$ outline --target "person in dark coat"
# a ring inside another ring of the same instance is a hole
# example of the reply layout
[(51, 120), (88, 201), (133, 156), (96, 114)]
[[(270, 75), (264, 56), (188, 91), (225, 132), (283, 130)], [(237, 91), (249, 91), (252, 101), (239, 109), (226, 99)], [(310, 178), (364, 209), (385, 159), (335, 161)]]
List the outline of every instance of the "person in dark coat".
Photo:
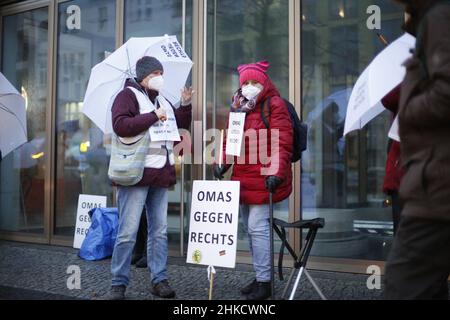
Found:
[[(402, 207), (399, 196), (399, 191), (401, 179), (404, 173), (404, 171), (401, 165), (400, 150), (400, 142), (393, 140), (389, 140), (388, 153), (386, 164), (385, 176), (383, 186), (383, 192), (387, 195), (391, 197), (392, 215), (394, 236), (397, 232), (401, 216)], [(382, 99), (382, 105), (393, 113), (393, 118), (395, 118), (398, 113), (398, 107), (400, 96), (401, 87), (400, 85), (395, 88)]]
[[(235, 94), (231, 112), (246, 112), (244, 128), (244, 146), (245, 150), (241, 157), (234, 157), (233, 165), (232, 181), (240, 181), (240, 213), (249, 237), (250, 248), (256, 277), (250, 284), (241, 289), (241, 294), (246, 294), (248, 300), (260, 300), (267, 299), (270, 295), (271, 266), (270, 261), (270, 248), (269, 199), (269, 192), (273, 193), (273, 199), (274, 203), (282, 201), (288, 198), (292, 191), (292, 178), (291, 161), (293, 149), (293, 131), (288, 110), (279, 92), (266, 73), (269, 66), (268, 62), (264, 61), (255, 63), (239, 66), (240, 90)], [(225, 139), (223, 149), (223, 165), (214, 165), (214, 174), (216, 178), (222, 179), (224, 174), (231, 166), (227, 161)], [(261, 140), (261, 130), (267, 129), (262, 117), (261, 109), (264, 105), (269, 127), (266, 141)], [(272, 138), (273, 130), (277, 130), (279, 134), (279, 143), (277, 150), (272, 150)], [(259, 148), (266, 148), (270, 158), (270, 162), (266, 163), (258, 155)], [(257, 132), (256, 138), (249, 140), (245, 135), (250, 131)], [(265, 105), (270, 99), (270, 106)]]
[(448, 278), (450, 274), (450, 5), (450, 1), (414, 0), (396, 0), (404, 4), (409, 17), (404, 28), (418, 38), (413, 56), (405, 62), (407, 73), (402, 83), (399, 114), (399, 125), (401, 144), (401, 157), (405, 170), (400, 187), (400, 196), (403, 202), (402, 219), (385, 267), (385, 298), (390, 299), (448, 299)]
[[(110, 298), (115, 300), (124, 299), (126, 287), (129, 283), (129, 271), (134, 247), (143, 209), (145, 209), (148, 226), (147, 241), (147, 255), (149, 270), (151, 274), (151, 293), (164, 298), (171, 298), (175, 296), (175, 291), (170, 287), (167, 277), (167, 260), (168, 250), (167, 227), (168, 189), (176, 183), (176, 176), (174, 162), (173, 141), (151, 141), (148, 155), (145, 159), (145, 167), (142, 180), (133, 186), (118, 186), (117, 192), (119, 215), (119, 228), (111, 262), (112, 282)], [(192, 109), (191, 100), (193, 89), (184, 88), (181, 93), (181, 104), (180, 108), (174, 108), (159, 92), (164, 85), (163, 66), (156, 58), (146, 56), (138, 60), (136, 67), (136, 79), (127, 79), (123, 89), (116, 97), (112, 107), (112, 125), (115, 134), (125, 143), (135, 138), (161, 121), (165, 121), (169, 118), (175, 118), (177, 127), (188, 129), (192, 118), (191, 113)]]

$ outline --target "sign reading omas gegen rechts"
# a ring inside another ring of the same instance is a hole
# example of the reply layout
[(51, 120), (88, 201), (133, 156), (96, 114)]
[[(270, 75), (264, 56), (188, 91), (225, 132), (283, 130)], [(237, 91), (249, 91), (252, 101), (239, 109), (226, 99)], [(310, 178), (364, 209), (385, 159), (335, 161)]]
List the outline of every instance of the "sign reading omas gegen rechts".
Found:
[(86, 195), (80, 194), (78, 202), (77, 217), (75, 231), (73, 247), (78, 249), (82, 247), (81, 246), (87, 234), (89, 228), (91, 224), (91, 220), (88, 213), (91, 209), (98, 208), (105, 208), (107, 204), (107, 197), (103, 196)]
[(235, 266), (237, 242), (237, 233), (239, 213), (239, 197), (240, 183), (236, 181), (194, 181), (193, 186), (189, 233), (189, 240), (187, 256), (187, 263), (234, 268)]

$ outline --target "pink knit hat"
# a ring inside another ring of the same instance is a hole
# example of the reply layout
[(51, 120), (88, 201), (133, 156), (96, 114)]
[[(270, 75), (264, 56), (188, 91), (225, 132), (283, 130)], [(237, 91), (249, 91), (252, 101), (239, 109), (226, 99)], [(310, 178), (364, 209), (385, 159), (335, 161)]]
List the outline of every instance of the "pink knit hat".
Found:
[(240, 84), (241, 88), (246, 81), (251, 80), (257, 80), (260, 84), (264, 85), (268, 77), (266, 73), (269, 67), (269, 61), (261, 61), (255, 63), (240, 65), (237, 69), (239, 73), (240, 77)]

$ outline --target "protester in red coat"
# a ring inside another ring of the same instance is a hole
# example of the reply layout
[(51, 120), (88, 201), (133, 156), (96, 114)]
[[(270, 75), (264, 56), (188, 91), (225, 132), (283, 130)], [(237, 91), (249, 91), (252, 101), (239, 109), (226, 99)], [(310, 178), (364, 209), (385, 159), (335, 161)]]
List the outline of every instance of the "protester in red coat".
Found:
[[(394, 235), (397, 231), (401, 214), (401, 207), (399, 195), (399, 191), (401, 179), (404, 173), (404, 171), (401, 165), (400, 152), (400, 143), (394, 140), (390, 140), (390, 143), (388, 155), (386, 163), (386, 172), (383, 187), (383, 192), (391, 197), (392, 203), (392, 211), (393, 217)], [(393, 112), (394, 118), (397, 114), (400, 97), (401, 86), (400, 85), (395, 88), (382, 99), (382, 103), (385, 108)]]
[[(269, 66), (268, 62), (264, 61), (238, 67), (240, 78), (240, 88), (233, 98), (232, 112), (245, 112), (246, 116), (244, 128), (245, 136), (244, 150), (240, 158), (235, 157), (231, 163), (234, 164), (231, 180), (240, 181), (241, 207), (240, 212), (249, 235), (250, 249), (256, 274), (256, 279), (240, 291), (246, 295), (248, 300), (261, 300), (270, 297), (270, 251), (269, 198), (269, 192), (273, 193), (273, 202), (279, 202), (288, 198), (292, 190), (292, 179), (291, 162), (293, 143), (293, 131), (288, 110), (278, 91), (266, 73)], [(223, 178), (223, 174), (232, 166), (225, 155), (226, 145), (224, 142), (223, 162), (225, 165), (214, 167), (214, 175), (219, 179)], [(261, 157), (260, 148), (267, 149), (268, 161)], [(262, 107), (270, 129), (266, 130), (261, 111)], [(265, 142), (263, 138), (265, 133), (268, 133)]]
[[(233, 172), (231, 179), (241, 183), (241, 204), (253, 205), (269, 203), (269, 194), (266, 183), (274, 184), (273, 180), (279, 183), (273, 196), (274, 203), (287, 199), (292, 191), (292, 177), (291, 162), (293, 143), (292, 137), (293, 133), (290, 117), (288, 110), (279, 92), (265, 72), (269, 66), (265, 61), (240, 67), (240, 83), (242, 88), (247, 82), (256, 81), (263, 88), (254, 101), (252, 107), (242, 107), (238, 104), (250, 102), (238, 92), (233, 98), (233, 106), (231, 111), (246, 112), (246, 117), (244, 129), (246, 135), (251, 137), (249, 130), (254, 130), (258, 133), (256, 140), (250, 139), (245, 139), (244, 153), (240, 158), (236, 157), (230, 162), (226, 154), (226, 139), (224, 140), (223, 153), (223, 175), (234, 163)], [(265, 130), (266, 126), (262, 118), (261, 108), (270, 98), (270, 106), (265, 105), (264, 109), (270, 128), (267, 137), (267, 145), (258, 130)], [(270, 155), (271, 145), (271, 134), (275, 130), (279, 130), (279, 147), (275, 154)], [(270, 162), (266, 164), (261, 162), (266, 162), (258, 156), (255, 162), (251, 161), (255, 154), (259, 154), (259, 148), (267, 147)], [(270, 174), (262, 175), (262, 169), (268, 169)]]

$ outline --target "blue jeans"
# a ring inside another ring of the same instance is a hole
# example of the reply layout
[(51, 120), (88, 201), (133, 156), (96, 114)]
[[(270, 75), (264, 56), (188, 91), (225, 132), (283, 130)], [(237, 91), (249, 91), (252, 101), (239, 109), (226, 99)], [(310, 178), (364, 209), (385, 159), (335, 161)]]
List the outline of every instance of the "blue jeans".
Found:
[(163, 188), (148, 186), (142, 187), (118, 187), (117, 199), (118, 203), (119, 219), (119, 226), (118, 233), (113, 253), (111, 265), (112, 279), (112, 285), (123, 285), (128, 286), (129, 282), (129, 273), (133, 249), (135, 244), (141, 216), (144, 206), (146, 207), (148, 229), (147, 244), (147, 254), (148, 264), (151, 275), (152, 283), (155, 284), (167, 279), (167, 260), (168, 250), (167, 227), (168, 192), (167, 188)]
[(271, 278), (270, 276), (271, 268), (270, 261), (271, 257), (270, 252), (270, 240), (269, 205), (241, 205), (240, 209), (243, 220), (244, 227), (248, 233), (250, 250), (252, 257), (254, 269), (256, 273), (256, 278), (258, 282), (270, 282)]

